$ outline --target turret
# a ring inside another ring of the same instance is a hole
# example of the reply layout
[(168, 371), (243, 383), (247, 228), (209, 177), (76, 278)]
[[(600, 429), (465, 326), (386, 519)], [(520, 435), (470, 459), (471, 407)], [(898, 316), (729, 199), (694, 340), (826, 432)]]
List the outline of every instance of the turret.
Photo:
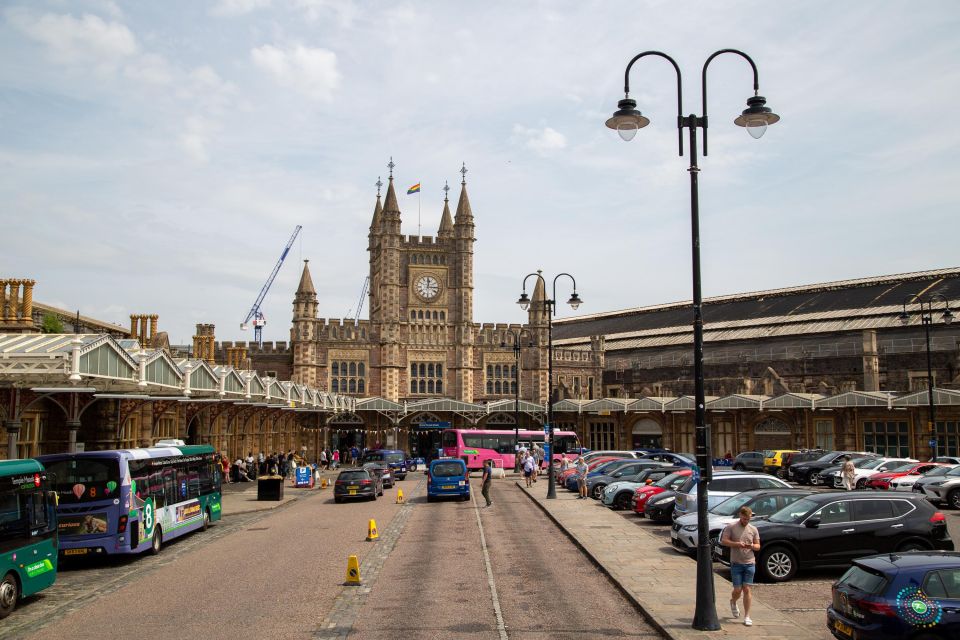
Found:
[(309, 260), (304, 260), (304, 265), (299, 285), (295, 294), (293, 306), (293, 321), (316, 318), (317, 308), (317, 297), (316, 293), (308, 265)]
[[(528, 312), (528, 322), (531, 327), (545, 328), (548, 323), (548, 310), (546, 306), (545, 286), (542, 277), (538, 277), (536, 280), (530, 305)], [(541, 272), (538, 269), (538, 276)]]
[(443, 191), (445, 191), (444, 206), (441, 220), (437, 236), (441, 239), (446, 239), (453, 238), (455, 234), (452, 217), (449, 207), (449, 202), (447, 194), (449, 187), (446, 183)]

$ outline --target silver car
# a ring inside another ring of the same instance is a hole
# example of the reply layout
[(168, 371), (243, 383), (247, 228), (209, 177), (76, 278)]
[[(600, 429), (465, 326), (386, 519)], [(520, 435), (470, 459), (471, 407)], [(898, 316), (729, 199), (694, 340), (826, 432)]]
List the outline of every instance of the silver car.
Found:
[[(791, 489), (791, 485), (785, 481), (771, 475), (751, 472), (715, 471), (708, 492), (708, 510), (731, 497), (743, 492), (758, 489)], [(685, 514), (696, 511), (697, 495), (697, 482), (695, 477), (691, 476), (677, 491), (676, 504), (673, 517), (674, 521)]]

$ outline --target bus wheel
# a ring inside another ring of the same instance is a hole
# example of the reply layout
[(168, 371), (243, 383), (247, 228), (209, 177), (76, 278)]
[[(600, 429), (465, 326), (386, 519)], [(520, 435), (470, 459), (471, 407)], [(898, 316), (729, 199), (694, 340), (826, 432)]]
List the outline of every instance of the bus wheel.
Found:
[(19, 598), (20, 592), (18, 581), (12, 572), (6, 574), (0, 584), (0, 619), (7, 617), (15, 608)]
[(149, 551), (151, 555), (158, 555), (161, 549), (162, 543), (162, 533), (160, 527), (155, 527), (153, 534), (151, 546), (150, 551)]
[(207, 530), (210, 524), (211, 520), (210, 515), (208, 510), (204, 510), (203, 515), (202, 530), (205, 531)]

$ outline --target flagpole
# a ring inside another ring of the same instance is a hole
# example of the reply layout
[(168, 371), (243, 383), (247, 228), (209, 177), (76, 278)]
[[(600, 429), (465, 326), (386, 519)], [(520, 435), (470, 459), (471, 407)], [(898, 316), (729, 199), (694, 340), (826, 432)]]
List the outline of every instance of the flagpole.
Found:
[(420, 189), (418, 189), (418, 237), (421, 236), (421, 200), (422, 186), (422, 182), (418, 182), (420, 185)]

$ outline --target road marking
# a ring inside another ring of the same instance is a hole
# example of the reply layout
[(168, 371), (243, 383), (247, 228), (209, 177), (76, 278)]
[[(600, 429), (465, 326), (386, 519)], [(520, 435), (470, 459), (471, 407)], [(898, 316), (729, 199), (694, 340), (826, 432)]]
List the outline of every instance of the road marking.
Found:
[(471, 500), (473, 503), (478, 524), (481, 543), (486, 570), (494, 608), (497, 621), (497, 626), (499, 634), (501, 640), (508, 640), (508, 634), (507, 634), (499, 601), (498, 594), (492, 570), (488, 548), (486, 542), (478, 505), (475, 492), (471, 491)]

